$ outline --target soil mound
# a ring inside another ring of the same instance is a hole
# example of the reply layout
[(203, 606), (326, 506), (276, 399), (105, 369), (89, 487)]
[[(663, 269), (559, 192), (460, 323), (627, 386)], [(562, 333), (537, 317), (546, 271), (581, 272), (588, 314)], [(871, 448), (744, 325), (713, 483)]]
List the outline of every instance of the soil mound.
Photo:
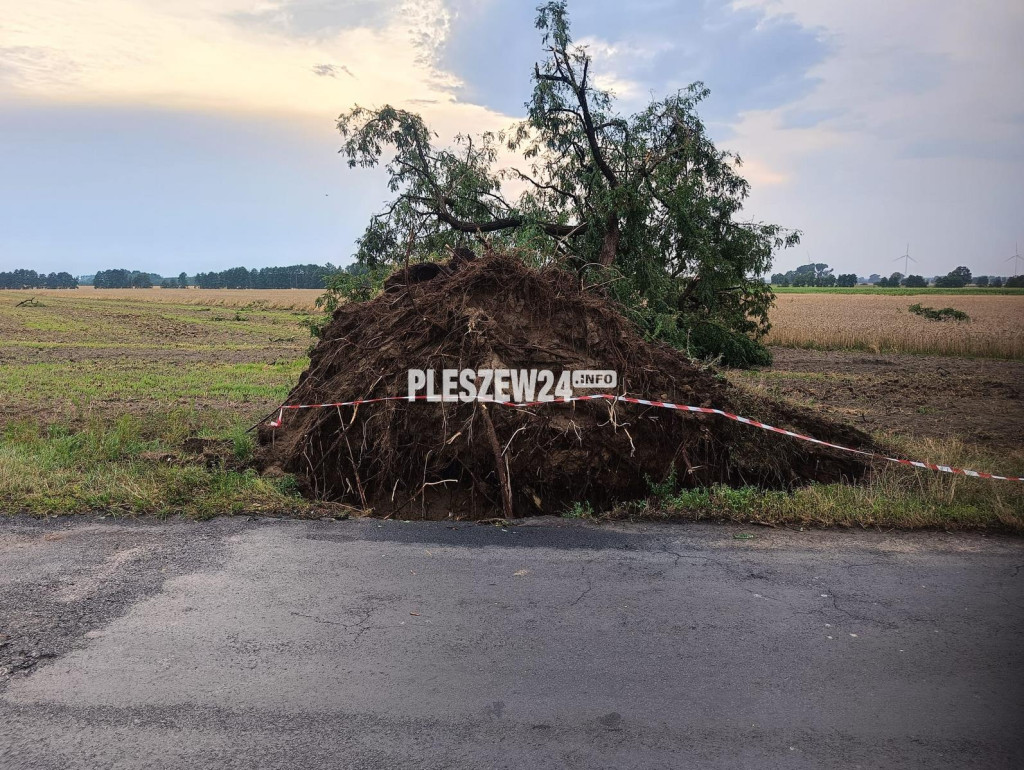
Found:
[[(548, 404), (524, 409), (492, 404), (407, 402), (403, 400), (351, 407), (285, 411), (282, 426), (260, 428), (261, 462), (297, 474), (306, 494), (404, 516), (436, 518), (493, 516), (510, 506), (516, 515), (559, 514), (575, 501), (588, 501), (597, 509), (647, 495), (650, 480), (662, 481), (674, 470), (682, 487), (717, 483), (785, 488), (807, 483), (857, 479), (867, 471), (862, 459), (711, 416), (605, 401)], [(409, 369), (483, 369), (616, 370), (619, 394), (675, 403), (718, 408), (846, 446), (870, 448), (868, 436), (854, 429), (738, 389), (669, 346), (646, 343), (609, 301), (582, 288), (576, 276), (553, 268), (534, 270), (512, 255), (493, 254), (477, 259), (462, 259), (393, 281), (386, 292), (369, 301), (338, 308), (287, 403), (308, 404), (406, 395)]]

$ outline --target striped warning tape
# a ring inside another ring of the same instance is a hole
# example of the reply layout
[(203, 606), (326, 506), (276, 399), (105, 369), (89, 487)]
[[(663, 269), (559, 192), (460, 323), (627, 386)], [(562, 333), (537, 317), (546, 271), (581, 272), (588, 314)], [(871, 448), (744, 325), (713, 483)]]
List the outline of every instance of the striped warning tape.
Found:
[[(740, 423), (837, 450), (883, 460), (901, 465), (978, 478), (1024, 482), (1024, 477), (1004, 476), (949, 466), (890, 457), (872, 452), (847, 447), (828, 442), (717, 409), (678, 404), (609, 394), (596, 394), (564, 398), (556, 398), (546, 401), (521, 402), (503, 401), (492, 399), (473, 399), (481, 402), (519, 408), (559, 403), (602, 400), (628, 403), (687, 412), (717, 415)], [(277, 419), (268, 423), (271, 428), (281, 427), (285, 410), (295, 410), (334, 407), (354, 406), (392, 401), (459, 402), (459, 397), (447, 398), (437, 396), (417, 395), (413, 397), (403, 396), (393, 396), (333, 403), (286, 405), (281, 406)]]

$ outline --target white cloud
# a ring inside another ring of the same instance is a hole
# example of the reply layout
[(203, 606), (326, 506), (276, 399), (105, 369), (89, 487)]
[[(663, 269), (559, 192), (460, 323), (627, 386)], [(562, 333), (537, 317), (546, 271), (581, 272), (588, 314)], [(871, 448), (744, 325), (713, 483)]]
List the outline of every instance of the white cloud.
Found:
[[(762, 24), (785, 16), (828, 42), (828, 54), (807, 72), (817, 86), (782, 107), (741, 112), (723, 145), (744, 157), (744, 172), (754, 185), (750, 214), (805, 230), (805, 247), (779, 263), (803, 261), (806, 251), (845, 270), (882, 271), (909, 239), (926, 272), (942, 272), (967, 262), (979, 273), (1006, 270), (996, 259), (1023, 238), (1019, 212), (1024, 206), (1024, 107), (1024, 4), (993, 0), (926, 0), (838, 2), (815, 0), (735, 0), (734, 7), (754, 7), (765, 14)], [(452, 31), (451, 3), (438, 0), (191, 0), (0, 0), (0, 101), (153, 107), (190, 112), (258, 113), (305, 131), (324, 126), (355, 102), (370, 106), (388, 102), (420, 111), (442, 137), (506, 127), (512, 119), (490, 108), (457, 101), (459, 80), (436, 62)], [(616, 42), (617, 29), (601, 29), (582, 39), (595, 57), (598, 84), (615, 91), (629, 109), (646, 100), (651, 78), (664, 79), (657, 56), (667, 44), (687, 53), (671, 76), (686, 81), (694, 69), (712, 88), (741, 76), (725, 38), (723, 57), (702, 57), (693, 42), (703, 29), (666, 33), (652, 4), (631, 10), (632, 31)], [(787, 52), (770, 47), (750, 61), (784, 61)], [(755, 97), (732, 85), (746, 105)], [(529, 29), (509, 31), (509, 35), (532, 35)]]
[[(823, 3), (812, 0), (744, 0), (736, 5), (757, 6), (769, 14), (790, 14), (804, 26), (821, 28), (831, 44), (833, 53), (809, 72), (819, 82), (809, 95), (777, 109), (742, 113), (727, 144), (749, 160), (777, 172), (785, 181), (772, 187), (756, 184), (750, 208), (758, 215), (800, 227), (814, 256), (864, 271), (883, 271), (889, 258), (911, 241), (924, 258), (922, 270), (939, 273), (968, 262), (979, 272), (998, 272), (996, 258), (1019, 233), (1019, 210), (1024, 201), (1024, 148), (1021, 141), (1022, 117), (1019, 95), (1024, 94), (1024, 5), (987, 0), (970, 4), (916, 0), (895, 4), (876, 0), (854, 3)], [(780, 259), (781, 266), (804, 259), (803, 253)], [(799, 115), (811, 116), (804, 128), (786, 127), (800, 122)]]
[[(258, 13), (269, 19), (289, 13), (285, 3), (254, 4), (244, 0), (196, 0), (192, 2), (158, 2), (154, 0), (96, 0), (87, 4), (76, 0), (0, 0), (0, 94), (9, 98), (53, 103), (128, 104), (190, 110), (267, 113), (277, 115), (334, 116), (355, 103), (412, 105), (439, 124), (473, 130), (504, 126), (509, 119), (475, 106), (457, 103), (452, 91), (459, 81), (436, 66), (437, 52), (448, 34), (449, 16), (442, 0), (408, 0), (387, 11), (381, 24), (360, 23), (357, 15), (349, 26), (316, 36), (292, 34), (283, 26), (238, 23), (239, 15)], [(326, 66), (352, 77), (321, 77), (314, 68)]]

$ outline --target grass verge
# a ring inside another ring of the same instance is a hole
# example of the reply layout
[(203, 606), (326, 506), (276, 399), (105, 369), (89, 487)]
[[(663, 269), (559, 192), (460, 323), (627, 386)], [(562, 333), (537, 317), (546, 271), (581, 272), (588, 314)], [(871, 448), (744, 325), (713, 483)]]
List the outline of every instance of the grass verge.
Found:
[[(0, 506), (6, 511), (50, 515), (101, 511), (116, 514), (182, 514), (196, 518), (264, 511), (302, 515), (314, 508), (330, 513), (340, 506), (315, 504), (299, 495), (293, 477), (265, 478), (245, 466), (254, 451), (252, 436), (237, 421), (199, 431), (196, 425), (210, 416), (182, 410), (168, 415), (159, 423), (126, 415), (112, 423), (96, 420), (75, 429), (60, 425), (43, 426), (27, 421), (9, 424), (0, 435)], [(705, 520), (781, 526), (970, 529), (985, 529), (1024, 534), (1024, 484), (916, 470), (884, 464), (863, 484), (812, 485), (789, 492), (719, 486), (693, 489), (683, 488), (674, 477), (652, 484), (650, 497), (599, 514), (583, 501), (565, 513), (566, 517), (602, 520)], [(994, 456), (957, 441), (911, 440), (888, 436), (879, 439), (899, 454), (938, 463), (1015, 475), (1024, 474), (1024, 454)], [(185, 439), (198, 433), (214, 441), (221, 455), (191, 454), (182, 450)]]
[(167, 419), (163, 433), (156, 438), (144, 431), (144, 422), (128, 415), (111, 424), (95, 421), (75, 430), (55, 424), (44, 428), (31, 422), (10, 423), (0, 435), (0, 507), (7, 511), (40, 514), (60, 514), (98, 511), (128, 514), (183, 514), (201, 519), (220, 514), (266, 511), (300, 513), (310, 510), (310, 502), (298, 496), (292, 477), (269, 479), (243, 466), (252, 452), (252, 440), (240, 426), (230, 426), (219, 433), (226, 454), (219, 459), (183, 455), (175, 439), (190, 432), (186, 419)]
[[(861, 484), (810, 485), (791, 492), (771, 491), (750, 487), (736, 489), (723, 486), (692, 489), (681, 489), (674, 478), (652, 485), (650, 498), (626, 504), (600, 515), (598, 519), (704, 520), (780, 526), (850, 527), (953, 530), (988, 529), (1024, 535), (1024, 483), (980, 479), (886, 464), (877, 468), (870, 479)], [(935, 463), (984, 470), (997, 470), (1006, 475), (1024, 475), (1022, 457), (991, 456), (956, 441), (911, 441), (886, 436), (882, 440), (905, 457), (923, 458)], [(576, 510), (569, 515), (580, 517)]]

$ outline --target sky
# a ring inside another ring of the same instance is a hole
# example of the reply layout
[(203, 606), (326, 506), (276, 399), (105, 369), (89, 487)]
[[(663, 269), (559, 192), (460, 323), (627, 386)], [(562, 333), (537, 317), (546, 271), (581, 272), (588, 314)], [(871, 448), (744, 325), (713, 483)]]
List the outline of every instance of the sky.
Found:
[[(510, 0), (0, 0), (0, 269), (25, 268), (86, 274), (116, 266), (168, 274), (304, 262), (347, 264), (369, 216), (389, 199), (382, 171), (350, 170), (338, 153), (337, 115), (351, 107), (391, 104), (420, 112), (441, 138), (507, 127), (523, 115), (532, 64), (541, 54), (533, 1)], [(718, 146), (738, 152), (753, 190), (743, 216), (803, 230), (802, 245), (778, 254), (774, 269), (784, 271), (811, 260), (863, 275), (901, 271), (908, 244), (913, 273), (940, 275), (963, 263), (977, 274), (1013, 275), (1015, 243), (1024, 247), (1024, 3), (1001, 0), (692, 0), (569, 0), (574, 38), (590, 48), (597, 83), (614, 91), (624, 112), (701, 79), (713, 92), (701, 111)]]

